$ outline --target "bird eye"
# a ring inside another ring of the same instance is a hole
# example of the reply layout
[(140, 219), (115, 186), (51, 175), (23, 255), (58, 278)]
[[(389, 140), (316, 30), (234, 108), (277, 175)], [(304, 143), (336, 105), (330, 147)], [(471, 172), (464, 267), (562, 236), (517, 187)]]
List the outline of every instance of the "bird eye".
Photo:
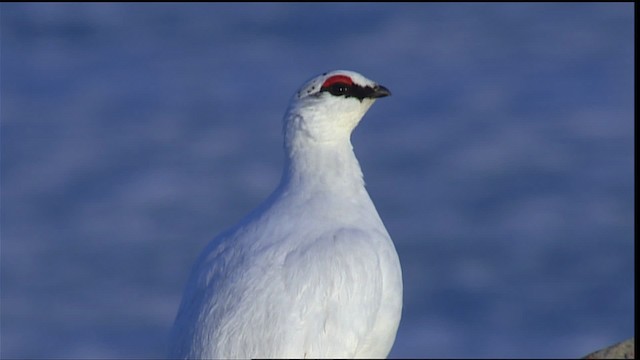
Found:
[(336, 95), (337, 96), (346, 94), (349, 90), (349, 85), (345, 83), (335, 83), (330, 86), (329, 86), (328, 90), (332, 95)]

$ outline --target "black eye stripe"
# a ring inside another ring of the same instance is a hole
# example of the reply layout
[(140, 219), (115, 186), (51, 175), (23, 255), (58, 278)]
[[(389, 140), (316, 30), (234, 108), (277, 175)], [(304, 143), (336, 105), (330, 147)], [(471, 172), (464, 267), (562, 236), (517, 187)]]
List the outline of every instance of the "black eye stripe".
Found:
[(342, 82), (337, 82), (327, 86), (321, 87), (321, 92), (328, 92), (335, 96), (344, 96), (345, 98), (354, 97), (361, 101), (365, 98), (370, 97), (374, 90), (372, 87), (368, 86), (364, 87), (354, 84), (349, 84)]
[(326, 89), (331, 93), (331, 94), (336, 95), (348, 94), (352, 88), (352, 86), (348, 84), (344, 83), (335, 83), (331, 85)]

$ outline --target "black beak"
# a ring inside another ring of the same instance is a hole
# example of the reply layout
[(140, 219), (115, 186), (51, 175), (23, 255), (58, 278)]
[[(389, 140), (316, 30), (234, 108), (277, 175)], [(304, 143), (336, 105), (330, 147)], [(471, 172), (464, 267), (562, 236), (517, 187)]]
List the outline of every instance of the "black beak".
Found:
[(379, 98), (391, 95), (391, 93), (386, 87), (379, 85), (362, 87), (357, 85), (348, 88), (348, 92), (345, 93), (345, 97), (355, 97), (361, 101), (366, 98), (372, 99)]
[(385, 97), (391, 95), (391, 92), (385, 87), (381, 85), (376, 85), (373, 89), (373, 90), (369, 96), (371, 98), (378, 98)]

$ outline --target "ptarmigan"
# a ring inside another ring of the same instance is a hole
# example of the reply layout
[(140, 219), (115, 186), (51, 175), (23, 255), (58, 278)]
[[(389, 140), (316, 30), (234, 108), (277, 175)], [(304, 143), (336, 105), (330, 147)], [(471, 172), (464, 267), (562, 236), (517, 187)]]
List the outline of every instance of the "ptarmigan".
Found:
[(235, 226), (219, 235), (205, 248), (193, 268), (171, 334), (170, 358), (385, 358), (394, 343), (401, 315), (402, 301), (402, 283), (400, 263), (393, 243), (365, 188), (361, 169), (352, 149), (350, 134), (376, 99), (390, 95), (388, 89), (353, 71), (332, 71), (311, 79), (295, 94), (284, 118), (285, 165), (280, 184), (270, 197)]

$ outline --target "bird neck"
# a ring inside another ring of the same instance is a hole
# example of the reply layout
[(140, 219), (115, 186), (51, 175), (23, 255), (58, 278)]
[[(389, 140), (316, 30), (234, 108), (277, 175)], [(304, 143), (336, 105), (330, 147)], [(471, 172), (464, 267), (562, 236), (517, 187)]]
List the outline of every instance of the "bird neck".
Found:
[(285, 165), (282, 180), (282, 185), (295, 183), (302, 188), (311, 188), (327, 190), (346, 191), (351, 191), (364, 188), (363, 174), (353, 151), (350, 139), (346, 138), (333, 141), (317, 141), (307, 138), (299, 138), (285, 143)]
[(361, 169), (353, 151), (350, 136), (352, 131), (364, 114), (362, 108), (366, 108), (359, 105), (355, 110), (342, 112), (338, 115), (331, 109), (331, 105), (325, 102), (317, 103), (317, 99), (312, 99), (305, 102), (296, 102), (288, 111), (284, 119), (283, 129), (285, 157), (285, 165), (281, 185), (285, 186), (295, 184), (292, 188), (301, 189), (308, 193), (318, 191), (334, 191), (352, 193), (358, 193), (357, 189), (364, 189), (364, 183)]

